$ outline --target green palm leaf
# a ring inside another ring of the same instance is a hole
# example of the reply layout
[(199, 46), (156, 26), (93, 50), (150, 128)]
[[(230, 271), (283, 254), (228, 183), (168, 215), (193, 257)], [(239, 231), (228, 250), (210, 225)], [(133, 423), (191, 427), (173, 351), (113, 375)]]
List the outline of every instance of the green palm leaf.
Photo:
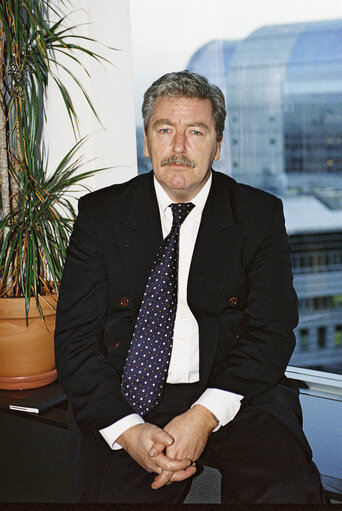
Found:
[[(49, 0), (10, 0), (0, 2), (0, 41), (3, 46), (3, 59), (0, 65), (3, 86), (0, 95), (8, 122), (4, 132), (7, 140), (8, 166), (11, 206), (10, 211), (0, 210), (0, 296), (24, 296), (27, 314), (29, 309), (30, 300), (33, 296), (41, 312), (38, 295), (58, 291), (70, 234), (76, 214), (72, 197), (79, 189), (86, 188), (84, 180), (103, 169), (80, 172), (84, 160), (78, 154), (85, 139), (77, 140), (78, 128), (78, 117), (69, 91), (57, 73), (51, 67), (61, 70), (72, 78), (94, 114), (98, 118), (90, 97), (80, 81), (64, 62), (59, 62), (58, 56), (69, 57), (70, 63), (77, 64), (89, 77), (89, 73), (82, 61), (82, 55), (101, 61), (106, 60), (101, 55), (90, 50), (87, 45), (97, 43), (93, 39), (76, 33), (78, 27), (68, 25), (68, 14), (52, 5)], [(52, 173), (44, 162), (40, 137), (43, 129), (46, 95), (49, 79), (56, 82), (77, 141), (66, 154)], [(61, 8), (65, 10), (66, 2), (60, 1)], [(1, 194), (0, 207), (6, 202)], [(53, 13), (54, 21), (49, 21), (49, 13)]]

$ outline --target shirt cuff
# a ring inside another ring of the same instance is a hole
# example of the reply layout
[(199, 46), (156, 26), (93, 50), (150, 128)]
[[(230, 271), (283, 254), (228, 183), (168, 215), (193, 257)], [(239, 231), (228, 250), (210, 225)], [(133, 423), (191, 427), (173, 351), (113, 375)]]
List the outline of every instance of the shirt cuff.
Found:
[(214, 433), (222, 426), (224, 426), (234, 419), (240, 408), (243, 397), (244, 396), (220, 389), (212, 388), (207, 388), (204, 392), (192, 406), (197, 405), (201, 405), (211, 411), (219, 423), (213, 431)]
[(145, 422), (141, 416), (137, 414), (130, 414), (109, 426), (100, 430), (99, 431), (108, 444), (112, 450), (118, 450), (123, 448), (117, 441), (117, 440), (121, 434), (131, 427), (135, 425), (140, 424)]

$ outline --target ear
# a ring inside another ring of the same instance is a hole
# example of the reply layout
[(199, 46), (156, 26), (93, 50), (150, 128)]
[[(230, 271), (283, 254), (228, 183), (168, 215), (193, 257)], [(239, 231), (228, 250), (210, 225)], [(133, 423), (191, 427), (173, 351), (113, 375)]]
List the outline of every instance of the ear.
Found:
[(223, 135), (218, 143), (217, 141), (217, 149), (215, 154), (214, 161), (215, 161), (219, 160), (220, 156), (220, 151), (222, 146), (223, 140)]
[(146, 157), (150, 158), (150, 155), (148, 147), (147, 135), (144, 128), (143, 135), (144, 133), (144, 140), (143, 155)]

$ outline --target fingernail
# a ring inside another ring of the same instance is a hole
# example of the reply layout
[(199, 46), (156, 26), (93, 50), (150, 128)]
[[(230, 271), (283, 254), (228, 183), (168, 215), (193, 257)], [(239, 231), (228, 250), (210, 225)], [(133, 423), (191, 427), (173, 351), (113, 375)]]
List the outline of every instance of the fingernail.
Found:
[(151, 450), (149, 454), (150, 454), (151, 457), (155, 457), (156, 455), (156, 451), (155, 450)]

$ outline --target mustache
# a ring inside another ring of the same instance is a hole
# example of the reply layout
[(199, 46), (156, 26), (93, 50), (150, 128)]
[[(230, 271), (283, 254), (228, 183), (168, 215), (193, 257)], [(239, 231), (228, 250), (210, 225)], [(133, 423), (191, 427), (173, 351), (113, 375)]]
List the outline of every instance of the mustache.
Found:
[(172, 155), (167, 158), (164, 158), (161, 162), (161, 167), (172, 164), (178, 164), (185, 165), (191, 168), (195, 168), (196, 167), (196, 163), (192, 160), (190, 159), (185, 156), (178, 156)]

